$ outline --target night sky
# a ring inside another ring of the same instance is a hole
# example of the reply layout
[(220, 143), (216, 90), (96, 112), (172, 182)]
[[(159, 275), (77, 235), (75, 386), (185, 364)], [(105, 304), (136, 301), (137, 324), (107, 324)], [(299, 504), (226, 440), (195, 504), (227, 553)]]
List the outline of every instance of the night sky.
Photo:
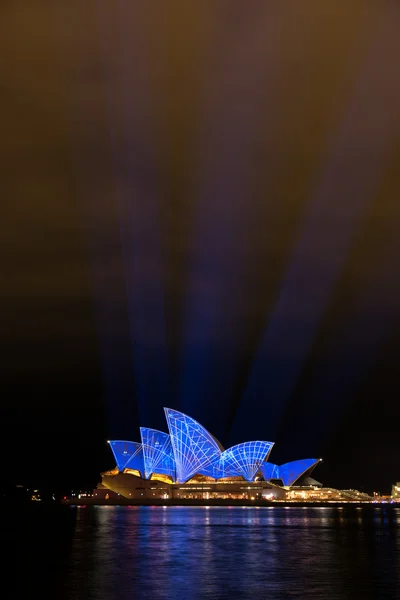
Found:
[(201, 422), (227, 446), (253, 439), (276, 441), (270, 460), (279, 464), (296, 458), (324, 457), (314, 476), (328, 485), (386, 492), (400, 477), (400, 3), (396, 0), (316, 0), (273, 2), (268, 0), (138, 1), (134, 2), (5, 0), (0, 7), (0, 228), (1, 409), (2, 483), (9, 481), (49, 486), (61, 490), (97, 483), (100, 472), (115, 464), (105, 441), (110, 438), (139, 440), (139, 424), (166, 430), (162, 406), (180, 409)]

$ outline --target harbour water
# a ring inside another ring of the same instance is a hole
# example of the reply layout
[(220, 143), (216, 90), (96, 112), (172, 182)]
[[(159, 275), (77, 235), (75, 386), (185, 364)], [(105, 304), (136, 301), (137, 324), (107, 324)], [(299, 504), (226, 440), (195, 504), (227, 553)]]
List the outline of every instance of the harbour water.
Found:
[(140, 600), (261, 599), (265, 600), (308, 599), (318, 600), (337, 599), (355, 600), (400, 599), (400, 506), (376, 506), (332, 508), (268, 507), (146, 507), (106, 506), (15, 509), (3, 507), (2, 542), (8, 553), (4, 565), (8, 584), (3, 586), (2, 598), (44, 598), (72, 600)]

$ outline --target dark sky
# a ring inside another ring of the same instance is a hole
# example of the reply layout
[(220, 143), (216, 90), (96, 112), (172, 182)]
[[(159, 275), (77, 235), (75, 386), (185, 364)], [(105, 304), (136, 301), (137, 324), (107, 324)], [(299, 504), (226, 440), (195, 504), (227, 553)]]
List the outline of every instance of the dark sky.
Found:
[(400, 475), (399, 397), (400, 313), (400, 5), (397, 0), (307, 1), (228, 0), (135, 2), (6, 0), (0, 7), (1, 331), (1, 388), (0, 428), (4, 480), (43, 482), (58, 488), (96, 482), (99, 472), (114, 465), (105, 442), (108, 438), (139, 439), (139, 424), (165, 429), (162, 406), (180, 409), (199, 420), (227, 446), (252, 438), (276, 441), (271, 459), (278, 464), (299, 458), (323, 456), (325, 462), (314, 475), (328, 485), (387, 490)]

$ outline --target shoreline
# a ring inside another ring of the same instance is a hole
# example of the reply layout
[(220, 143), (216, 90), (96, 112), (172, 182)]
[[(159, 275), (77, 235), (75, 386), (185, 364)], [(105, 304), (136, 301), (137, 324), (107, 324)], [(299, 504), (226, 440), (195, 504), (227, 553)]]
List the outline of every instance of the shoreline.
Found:
[(160, 507), (227, 507), (231, 508), (236, 507), (266, 507), (270, 508), (311, 507), (324, 507), (329, 508), (342, 507), (379, 507), (379, 506), (400, 508), (400, 502), (389, 501), (385, 502), (369, 501), (349, 501), (345, 502), (335, 501), (323, 501), (319, 502), (315, 501), (279, 501), (257, 500), (217, 500), (213, 501), (209, 500), (194, 499), (178, 500), (148, 500), (110, 499), (106, 500), (87, 498), (62, 500), (61, 504), (68, 506), (107, 506)]

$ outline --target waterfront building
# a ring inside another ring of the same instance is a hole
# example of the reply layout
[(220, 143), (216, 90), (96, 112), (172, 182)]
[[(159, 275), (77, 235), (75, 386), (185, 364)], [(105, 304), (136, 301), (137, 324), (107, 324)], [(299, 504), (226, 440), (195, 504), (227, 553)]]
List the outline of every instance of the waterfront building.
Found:
[(392, 486), (392, 498), (398, 500), (400, 500), (400, 481), (398, 482)]
[(143, 427), (140, 428), (141, 442), (114, 440), (108, 441), (116, 462), (115, 468), (102, 474), (102, 482), (97, 490), (102, 496), (107, 489), (129, 499), (260, 499), (280, 499), (285, 497), (288, 490), (301, 486), (315, 489), (321, 485), (309, 476), (321, 459), (300, 459), (279, 466), (268, 461), (274, 442), (259, 440), (241, 443), (227, 449), (196, 420), (176, 410), (164, 408), (169, 433)]

